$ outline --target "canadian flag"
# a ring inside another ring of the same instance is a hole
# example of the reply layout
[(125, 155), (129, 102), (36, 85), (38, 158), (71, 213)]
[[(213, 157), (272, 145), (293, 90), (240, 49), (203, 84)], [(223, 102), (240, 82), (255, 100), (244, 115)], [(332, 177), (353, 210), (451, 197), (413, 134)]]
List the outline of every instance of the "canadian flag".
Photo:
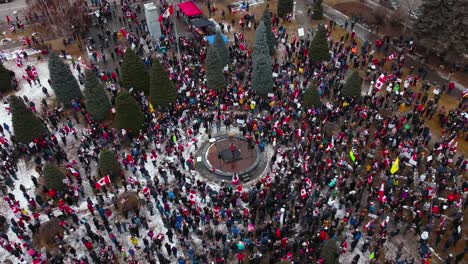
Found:
[(457, 151), (458, 143), (457, 137), (454, 137), (453, 139), (449, 141), (448, 145), (450, 153), (451, 152), (455, 152)]
[(197, 197), (196, 191), (190, 191), (189, 197), (189, 201), (191, 205), (197, 204), (196, 203), (196, 195)]
[(271, 176), (267, 175), (266, 178), (266, 182), (268, 186), (271, 186), (272, 182), (272, 180)]
[(375, 86), (376, 91), (379, 92), (382, 87), (385, 83), (387, 79), (387, 75), (386, 77), (385, 74), (381, 74), (377, 80)]
[(380, 223), (381, 228), (385, 228), (387, 225), (389, 220), (389, 216), (387, 216), (386, 219), (383, 220), (381, 224)]
[(170, 5), (163, 14), (162, 13), (158, 19), (158, 22), (161, 22), (162, 20), (167, 18), (174, 13), (173, 6), (174, 5)]
[(101, 187), (105, 185), (110, 184), (110, 179), (109, 175), (106, 175), (106, 176), (97, 181), (95, 185), (96, 189), (100, 189)]
[(235, 173), (232, 178), (232, 185), (236, 185), (239, 184), (239, 177), (237, 173)]
[(301, 197), (302, 199), (306, 199), (307, 197), (307, 193), (305, 189), (303, 187), (301, 190)]
[(304, 180), (308, 188), (311, 188), (312, 186), (312, 184), (309, 178), (305, 178)]
[(388, 60), (392, 60), (396, 58), (397, 58), (397, 54), (395, 53), (393, 53), (389, 55), (387, 59)]

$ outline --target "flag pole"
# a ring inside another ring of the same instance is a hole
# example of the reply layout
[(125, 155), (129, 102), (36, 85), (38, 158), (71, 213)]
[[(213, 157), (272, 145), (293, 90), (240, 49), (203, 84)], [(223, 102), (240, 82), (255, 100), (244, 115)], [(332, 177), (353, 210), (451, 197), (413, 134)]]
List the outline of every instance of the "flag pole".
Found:
[[(179, 38), (177, 28), (177, 19), (175, 15), (173, 18), (174, 23), (174, 27), (176, 40), (177, 51), (179, 66), (181, 74), (182, 72), (182, 67), (180, 53), (179, 42)], [(174, 2), (175, 1), (172, 1), (172, 5), (175, 5)]]

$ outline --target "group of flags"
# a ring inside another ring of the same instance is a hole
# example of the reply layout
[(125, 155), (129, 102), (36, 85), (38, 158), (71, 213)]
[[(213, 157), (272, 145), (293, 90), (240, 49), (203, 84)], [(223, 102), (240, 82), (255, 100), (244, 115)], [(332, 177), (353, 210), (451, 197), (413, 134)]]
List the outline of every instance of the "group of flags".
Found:
[(171, 5), (159, 16), (158, 21), (159, 22), (160, 22), (164, 19), (166, 19), (171, 16), (174, 12), (173, 5)]

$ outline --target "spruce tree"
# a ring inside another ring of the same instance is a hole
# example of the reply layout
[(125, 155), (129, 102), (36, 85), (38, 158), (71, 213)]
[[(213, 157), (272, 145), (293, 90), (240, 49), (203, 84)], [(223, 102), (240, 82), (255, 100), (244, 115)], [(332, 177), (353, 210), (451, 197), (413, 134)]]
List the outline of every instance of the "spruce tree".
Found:
[(326, 31), (325, 27), (322, 26), (318, 31), (313, 39), (310, 44), (308, 52), (309, 58), (312, 64), (320, 63), (321, 62), (330, 60), (330, 57), (329, 48), (326, 36)]
[(150, 93), (151, 102), (155, 106), (163, 107), (167, 107), (171, 104), (175, 103), (177, 99), (177, 91), (175, 86), (173, 82), (169, 79), (168, 74), (163, 68), (159, 61), (156, 59), (153, 63), (151, 72)]
[(126, 129), (128, 133), (130, 133), (133, 135), (137, 135), (142, 127), (144, 120), (144, 115), (140, 107), (137, 102), (132, 95), (125, 90), (121, 90), (117, 96), (115, 106), (116, 110), (115, 121), (115, 127), (121, 129)]
[(275, 51), (276, 43), (276, 39), (272, 30), (272, 19), (270, 13), (271, 12), (267, 9), (265, 9), (263, 14), (263, 18), (262, 19), (266, 28), (266, 34), (269, 51), (270, 55), (274, 55)]
[(314, 5), (313, 8), (313, 18), (316, 20), (321, 20), (323, 17), (323, 13), (322, 0), (316, 0)]
[(321, 254), (320, 254), (323, 259), (325, 264), (338, 264), (339, 255), (338, 252), (338, 247), (336, 241), (333, 239), (328, 239), (330, 240), (326, 241), (321, 250)]
[(110, 113), (111, 106), (109, 98), (107, 95), (103, 85), (92, 71), (88, 70), (84, 73), (86, 74), (84, 96), (85, 94), (85, 103), (87, 110), (93, 118), (97, 121), (104, 121), (109, 117)]
[(263, 21), (261, 21), (256, 31), (255, 39), (252, 58), (253, 63), (252, 78), (252, 89), (256, 91), (260, 96), (265, 96), (272, 91), (273, 85), (272, 68), (270, 55), (267, 41), (266, 36), (266, 28)]
[(63, 181), (65, 178), (65, 176), (63, 172), (56, 164), (49, 162), (44, 166), (43, 171), (45, 186), (50, 189), (52, 189), (56, 191), (62, 191), (64, 190), (66, 185), (65, 185)]
[(287, 15), (293, 11), (293, 4), (294, 6), (293, 0), (278, 0), (277, 8), (277, 12), (278, 16), (283, 18)]
[(209, 89), (222, 90), (226, 88), (226, 82), (223, 70), (224, 67), (220, 58), (217, 51), (214, 46), (210, 46), (209, 45), (205, 64), (206, 70), (207, 86)]
[(304, 107), (309, 108), (319, 108), (322, 104), (318, 90), (316, 86), (315, 85), (311, 85), (305, 92), (304, 94), (303, 103)]
[(149, 76), (145, 69), (145, 67), (142, 59), (138, 57), (136, 53), (132, 49), (128, 48), (127, 49), (124, 56), (123, 61), (121, 68), (121, 77), (124, 88), (128, 89), (132, 88), (136, 91), (139, 92), (143, 91), (145, 94), (149, 94)]
[(54, 91), (56, 96), (59, 101), (65, 104), (65, 106), (70, 107), (73, 99), (81, 100), (82, 96), (81, 90), (79, 85), (76, 79), (73, 75), (71, 71), (69, 66), (61, 59), (60, 59), (56, 53), (51, 53), (49, 60), (48, 66), (50, 74), (51, 87)]
[(116, 156), (113, 152), (106, 149), (105, 149), (103, 150), (102, 150), (99, 156), (98, 166), (99, 168), (99, 173), (101, 177), (101, 178), (107, 175), (109, 175), (111, 181), (115, 181), (121, 177), (121, 166), (119, 162), (117, 161)]
[(225, 42), (220, 32), (218, 31), (217, 31), (215, 36), (213, 45), (216, 50), (217, 50), (220, 61), (223, 66), (223, 69), (229, 62), (229, 52)]
[(361, 95), (361, 90), (362, 80), (357, 71), (353, 71), (349, 77), (347, 79), (343, 87), (342, 95), (344, 96), (351, 97), (360, 97)]
[(27, 107), (21, 99), (15, 96), (10, 96), (9, 100), (12, 117), (12, 124), (15, 137), (15, 141), (21, 143), (28, 144), (35, 139), (45, 135), (47, 133), (47, 129), (41, 120), (36, 116), (32, 112), (29, 107)]
[(4, 67), (3, 63), (0, 62), (0, 93), (5, 93), (10, 91), (17, 87), (14, 79), (15, 74), (13, 71), (9, 70)]

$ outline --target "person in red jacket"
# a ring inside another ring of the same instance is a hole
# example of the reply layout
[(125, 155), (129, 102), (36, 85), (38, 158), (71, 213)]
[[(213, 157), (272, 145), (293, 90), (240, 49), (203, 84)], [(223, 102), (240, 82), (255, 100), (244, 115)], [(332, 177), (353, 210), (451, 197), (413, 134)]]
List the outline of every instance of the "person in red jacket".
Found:
[(237, 256), (238, 264), (243, 264), (243, 263), (245, 256), (242, 252), (238, 253)]

